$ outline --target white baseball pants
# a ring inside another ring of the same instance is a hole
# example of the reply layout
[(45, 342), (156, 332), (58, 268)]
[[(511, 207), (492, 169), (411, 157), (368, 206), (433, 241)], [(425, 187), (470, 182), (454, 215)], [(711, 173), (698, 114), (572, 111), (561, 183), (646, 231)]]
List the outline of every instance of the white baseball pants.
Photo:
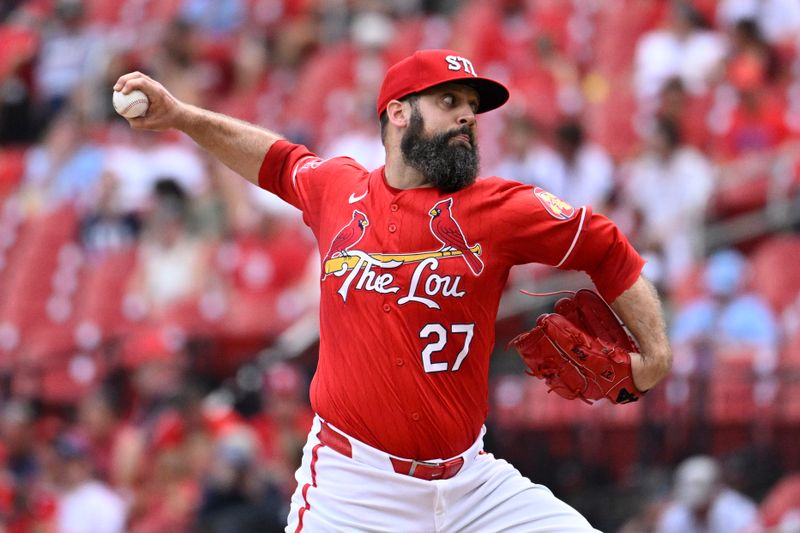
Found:
[(425, 480), (394, 472), (391, 456), (348, 436), (352, 457), (348, 457), (320, 441), (319, 434), (323, 421), (316, 416), (303, 453), (302, 463), (296, 474), (298, 486), (292, 497), (286, 533), (369, 532), (408, 533), (487, 533), (492, 532), (547, 533), (598, 533), (576, 510), (558, 499), (546, 487), (533, 483), (507, 462), (483, 451), (483, 433), (463, 455), (464, 464), (455, 476), (448, 479)]

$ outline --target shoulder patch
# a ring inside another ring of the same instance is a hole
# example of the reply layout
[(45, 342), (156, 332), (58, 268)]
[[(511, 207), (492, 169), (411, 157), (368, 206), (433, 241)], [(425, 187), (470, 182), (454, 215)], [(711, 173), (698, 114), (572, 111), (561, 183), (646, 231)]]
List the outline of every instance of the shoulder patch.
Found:
[(548, 213), (555, 218), (561, 220), (566, 220), (572, 218), (576, 212), (575, 208), (568, 203), (549, 192), (539, 187), (535, 187), (533, 192)]

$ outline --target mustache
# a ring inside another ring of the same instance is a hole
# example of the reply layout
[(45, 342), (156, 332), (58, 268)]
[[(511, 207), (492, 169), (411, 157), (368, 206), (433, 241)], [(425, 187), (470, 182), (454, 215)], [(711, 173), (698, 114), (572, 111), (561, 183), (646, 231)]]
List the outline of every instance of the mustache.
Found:
[(474, 146), (475, 144), (475, 136), (474, 131), (469, 125), (465, 125), (439, 134), (439, 138), (443, 141), (448, 141), (455, 137), (460, 135), (464, 135), (468, 136), (470, 144)]

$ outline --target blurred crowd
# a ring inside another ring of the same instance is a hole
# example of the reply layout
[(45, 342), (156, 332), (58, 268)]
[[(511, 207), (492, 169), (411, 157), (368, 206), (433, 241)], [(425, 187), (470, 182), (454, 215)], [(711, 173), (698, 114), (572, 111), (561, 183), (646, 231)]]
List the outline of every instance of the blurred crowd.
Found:
[[(499, 348), (492, 381), (492, 444), (535, 480), (545, 482), (605, 531), (713, 533), (800, 532), (797, 443), (800, 414), (800, 276), (790, 265), (800, 252), (797, 194), (800, 190), (800, 0), (219, 0), (1, 0), (0, 5), (0, 533), (280, 531), (311, 415), (306, 390), (314, 365), (319, 269), (316, 247), (296, 210), (240, 179), (179, 134), (133, 131), (111, 108), (111, 86), (120, 75), (136, 69), (151, 75), (182, 100), (266, 126), (326, 157), (348, 154), (370, 169), (382, 164), (384, 155), (373, 105), (386, 67), (419, 48), (455, 48), (512, 90), (508, 105), (478, 121), (483, 172), (538, 185), (575, 205), (589, 204), (619, 224), (647, 260), (646, 273), (664, 297), (676, 362), (671, 377), (640, 404), (613, 409), (553, 399)], [(516, 288), (574, 288), (583, 281), (535, 266), (514, 271), (507, 293), (513, 302)], [(528, 300), (521, 308), (506, 305), (497, 340), (530, 325), (545, 301)], [(619, 445), (591, 451), (603, 437)]]

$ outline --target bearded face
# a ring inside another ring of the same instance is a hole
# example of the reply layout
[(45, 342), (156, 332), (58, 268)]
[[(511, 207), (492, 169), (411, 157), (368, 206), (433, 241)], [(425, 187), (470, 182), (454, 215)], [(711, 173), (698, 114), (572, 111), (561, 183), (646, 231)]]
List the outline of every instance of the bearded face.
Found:
[[(455, 192), (473, 183), (477, 177), (479, 166), (479, 155), (474, 133), (468, 125), (443, 132), (430, 135), (425, 135), (425, 124), (416, 102), (413, 102), (409, 125), (402, 138), (400, 147), (404, 160), (407, 164), (421, 173), (431, 185), (447, 193)], [(469, 138), (469, 147), (455, 138), (462, 134)]]

